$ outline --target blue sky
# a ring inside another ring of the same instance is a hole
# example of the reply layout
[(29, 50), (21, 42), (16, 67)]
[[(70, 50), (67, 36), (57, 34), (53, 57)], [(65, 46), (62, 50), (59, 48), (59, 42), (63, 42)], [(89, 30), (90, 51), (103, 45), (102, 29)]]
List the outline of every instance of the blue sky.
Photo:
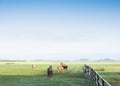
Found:
[(119, 26), (120, 20), (120, 5), (119, 7), (120, 1), (118, 0), (0, 0), (0, 59), (55, 59), (70, 59), (74, 60), (84, 58), (95, 59), (104, 58), (108, 58), (119, 59), (120, 55), (120, 24)]

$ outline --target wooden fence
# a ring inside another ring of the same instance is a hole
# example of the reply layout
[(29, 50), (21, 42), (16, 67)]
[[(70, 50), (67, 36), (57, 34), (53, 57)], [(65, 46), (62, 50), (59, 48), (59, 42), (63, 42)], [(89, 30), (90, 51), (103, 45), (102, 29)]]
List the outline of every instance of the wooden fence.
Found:
[(89, 82), (89, 86), (112, 86), (104, 79), (92, 68), (86, 65), (84, 65), (84, 71), (85, 75)]

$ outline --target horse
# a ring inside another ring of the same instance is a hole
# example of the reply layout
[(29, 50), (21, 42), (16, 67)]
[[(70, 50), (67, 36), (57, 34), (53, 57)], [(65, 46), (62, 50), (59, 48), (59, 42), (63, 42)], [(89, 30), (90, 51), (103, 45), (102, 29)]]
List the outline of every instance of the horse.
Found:
[(32, 66), (32, 70), (34, 70), (36, 67), (37, 66), (33, 64)]
[(57, 66), (57, 69), (58, 73), (62, 73), (64, 68), (61, 66)]
[(62, 63), (59, 65), (61, 66), (57, 66), (57, 69), (58, 73), (62, 73), (68, 70), (68, 66)]
[(68, 66), (62, 63), (61, 62), (61, 65), (65, 71), (66, 70), (68, 69)]
[(53, 73), (52, 66), (49, 66), (48, 70), (47, 68), (47, 74), (50, 79), (53, 75)]

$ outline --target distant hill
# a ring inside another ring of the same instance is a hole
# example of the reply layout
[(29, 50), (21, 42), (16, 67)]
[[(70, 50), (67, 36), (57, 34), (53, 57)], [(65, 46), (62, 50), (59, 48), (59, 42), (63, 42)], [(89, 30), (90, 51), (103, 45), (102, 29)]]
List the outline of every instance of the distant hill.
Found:
[(87, 62), (91, 60), (87, 59), (79, 59), (78, 61), (83, 62)]
[(95, 61), (99, 62), (115, 62), (115, 60), (107, 58), (103, 59), (99, 59)]
[(5, 60), (1, 59), (0, 62), (25, 62), (29, 61), (34, 62), (120, 62), (120, 60), (108, 59), (110, 58), (98, 59), (97, 60), (95, 59), (91, 60), (90, 58), (90, 60), (86, 58), (83, 58), (79, 59), (72, 60), (66, 59), (67, 60), (62, 59), (58, 59), (60, 60), (56, 59), (50, 59), (52, 60), (46, 59), (42, 59), (28, 60)]
[(0, 62), (26, 62), (26, 60), (0, 60)]

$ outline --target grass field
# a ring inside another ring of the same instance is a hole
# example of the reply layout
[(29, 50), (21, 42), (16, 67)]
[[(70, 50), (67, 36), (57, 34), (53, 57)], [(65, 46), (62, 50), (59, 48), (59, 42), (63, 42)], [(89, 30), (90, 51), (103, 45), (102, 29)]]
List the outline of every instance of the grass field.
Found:
[[(112, 86), (120, 86), (120, 67), (120, 63), (87, 63), (66, 63), (69, 67), (68, 71), (65, 73), (57, 73), (56, 68), (59, 64), (60, 63), (54, 62), (38, 62), (34, 63), (30, 62), (17, 62), (11, 63), (1, 62), (0, 65), (0, 86), (88, 86), (89, 82), (88, 84), (86, 80), (85, 81), (84, 75), (82, 70), (82, 66), (85, 64), (87, 64), (89, 65), (98, 71), (100, 75), (104, 77), (106, 80), (112, 84)], [(47, 72), (46, 71), (49, 65), (52, 65), (54, 70), (54, 75), (53, 77), (49, 79), (47, 76)], [(37, 65), (37, 68), (34, 70), (33, 71), (31, 65), (33, 64)]]
[[(87, 86), (85, 82), (84, 74), (83, 73), (81, 69), (81, 65), (79, 66), (78, 64), (77, 66), (74, 64), (68, 64), (69, 66), (69, 71), (66, 73), (62, 73), (64, 74), (57, 73), (56, 68), (59, 64), (59, 63), (51, 63), (45, 62), (43, 63), (17, 63), (11, 64), (1, 63), (0, 66), (0, 84), (1, 84), (0, 86)], [(49, 65), (53, 64), (51, 65), (53, 65), (54, 72), (56, 73), (54, 75), (50, 80), (47, 76), (46, 71)], [(36, 64), (37, 66), (38, 67), (34, 70), (32, 70), (31, 65), (32, 64)]]

